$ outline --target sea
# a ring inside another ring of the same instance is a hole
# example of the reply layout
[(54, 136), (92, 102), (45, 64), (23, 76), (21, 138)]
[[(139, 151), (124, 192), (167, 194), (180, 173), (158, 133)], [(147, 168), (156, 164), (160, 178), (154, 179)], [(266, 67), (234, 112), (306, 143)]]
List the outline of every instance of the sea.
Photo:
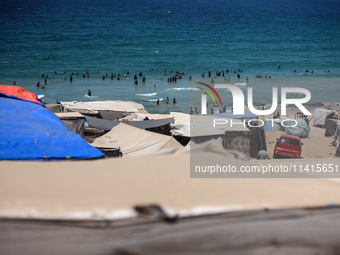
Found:
[[(222, 83), (239, 86), (245, 94), (249, 86), (253, 88), (255, 105), (270, 104), (272, 100), (271, 92), (273, 87), (300, 87), (308, 89), (311, 93), (310, 106), (318, 107), (323, 102), (340, 102), (340, 0), (334, 0), (199, 0), (128, 0), (124, 1), (108, 0), (1, 0), (0, 8), (0, 85), (16, 85), (36, 93), (47, 103), (78, 101), (82, 102), (112, 100), (132, 101), (142, 104), (149, 113), (189, 112), (193, 105), (191, 93), (198, 93), (199, 81), (212, 85)], [(229, 109), (232, 105), (231, 99), (223, 102)], [(178, 79), (172, 80), (177, 71)], [(88, 89), (93, 93), (87, 96)], [(138, 83), (133, 79), (136, 74)]]

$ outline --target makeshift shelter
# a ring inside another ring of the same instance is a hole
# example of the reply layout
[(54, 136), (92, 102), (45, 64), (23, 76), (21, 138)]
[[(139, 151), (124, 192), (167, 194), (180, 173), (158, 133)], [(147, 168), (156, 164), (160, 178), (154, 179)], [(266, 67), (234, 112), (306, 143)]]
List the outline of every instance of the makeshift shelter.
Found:
[(83, 115), (77, 112), (64, 112), (62, 113), (55, 113), (58, 118), (62, 121), (65, 126), (75, 133), (78, 134), (83, 137), (84, 135), (84, 121), (85, 119)]
[(127, 114), (139, 112), (143, 113), (147, 113), (146, 112), (143, 105), (134, 102), (126, 101), (118, 101), (108, 100), (106, 101), (102, 101), (80, 102), (75, 101), (71, 102), (60, 102), (61, 105), (63, 109), (63, 111), (77, 111), (81, 113), (88, 114), (99, 114), (99, 111), (106, 111), (121, 112)]
[(265, 132), (270, 132), (278, 130), (280, 130), (281, 123), (281, 119), (277, 118), (278, 119), (264, 119), (265, 125)]
[(37, 93), (27, 91), (27, 90), (21, 87), (17, 86), (12, 86), (0, 85), (0, 95), (10, 98), (18, 99), (31, 102), (36, 103), (40, 105), (44, 105), (44, 103), (39, 99), (38, 98)]
[(119, 111), (100, 110), (98, 112), (102, 119), (111, 120), (116, 120), (123, 117), (123, 112)]
[(239, 120), (233, 119), (220, 118), (212, 116), (196, 115), (192, 115), (180, 113), (171, 113), (171, 116), (174, 116), (175, 122), (172, 126), (175, 135), (178, 135), (190, 138), (190, 142), (192, 142), (196, 144), (200, 144), (214, 139), (223, 138), (223, 147), (226, 149), (235, 150), (243, 153), (249, 156), (249, 150), (250, 146), (249, 142), (249, 129), (245, 127), (243, 122)]
[(321, 108), (319, 109), (315, 109), (314, 113), (313, 126), (315, 126), (324, 127), (325, 125), (326, 118), (327, 118), (335, 114), (335, 112), (334, 110), (330, 110)]
[(153, 128), (162, 126), (167, 125), (174, 122), (174, 118), (160, 119), (152, 120), (132, 121), (121, 121), (102, 119), (98, 118), (89, 116), (85, 116), (86, 121), (88, 122), (89, 126), (99, 129), (107, 131), (111, 130), (113, 128), (121, 123), (122, 123), (133, 126), (138, 128), (145, 129)]
[(336, 124), (336, 129), (334, 133), (333, 144), (337, 149), (336, 148), (336, 152), (335, 156), (340, 157), (340, 122), (339, 120)]
[(262, 127), (254, 127), (250, 129), (250, 157), (252, 158), (256, 158), (260, 150), (265, 150), (267, 151), (264, 128)]
[(123, 157), (132, 157), (143, 156), (157, 153), (161, 153), (178, 149), (183, 148), (181, 144), (176, 141), (173, 137), (159, 134), (151, 132), (122, 123), (116, 126), (110, 131), (104, 135), (94, 140), (92, 145), (98, 148), (120, 148)]
[(61, 105), (59, 104), (47, 104), (46, 102), (45, 107), (45, 108), (53, 112), (54, 113), (60, 113), (61, 111)]
[(99, 158), (105, 156), (98, 150), (90, 145), (78, 135), (69, 130), (58, 118), (55, 114), (45, 108), (39, 103), (4, 96), (0, 98), (0, 119), (1, 123), (0, 136), (0, 159), (15, 160), (52, 160), (75, 159), (80, 159)]
[(304, 119), (298, 118), (294, 120), (296, 121), (287, 121), (285, 125), (286, 125), (285, 129), (285, 133), (288, 134), (297, 136), (301, 138), (306, 138), (308, 137), (310, 132), (310, 128), (306, 121)]
[(175, 122), (171, 124), (170, 123), (170, 127), (172, 128), (172, 133), (175, 137), (176, 136), (190, 137), (190, 117), (191, 115), (183, 113), (177, 112), (172, 112), (171, 111), (170, 116), (174, 118)]
[(326, 118), (325, 125), (325, 136), (328, 137), (333, 136), (335, 132), (336, 131), (337, 125), (340, 121), (338, 119)]

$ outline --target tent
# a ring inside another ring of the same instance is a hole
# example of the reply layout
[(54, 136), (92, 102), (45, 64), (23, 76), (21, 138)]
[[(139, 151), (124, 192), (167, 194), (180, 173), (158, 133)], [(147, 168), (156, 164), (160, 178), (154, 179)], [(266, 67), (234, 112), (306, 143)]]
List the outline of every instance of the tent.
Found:
[(116, 126), (110, 131), (104, 135), (94, 140), (92, 145), (98, 148), (120, 148), (121, 151), (124, 157), (129, 156), (133, 157), (165, 152), (166, 151), (176, 150), (183, 147), (182, 145), (176, 141), (173, 137), (159, 134), (144, 130), (122, 123)]
[(41, 105), (45, 105), (44, 104), (40, 99), (39, 100), (36, 93), (27, 91), (27, 90), (21, 87), (17, 86), (12, 86), (0, 85), (0, 95), (7, 97), (12, 98), (23, 100), (36, 103)]
[(333, 136), (335, 132), (337, 127), (337, 123), (339, 123), (339, 120), (337, 119), (326, 118), (325, 123), (325, 136), (328, 137)]
[(175, 124), (171, 125), (174, 130), (174, 134), (187, 137), (190, 137), (190, 141), (196, 144), (200, 144), (212, 140), (217, 139), (221, 137), (223, 140), (223, 148), (227, 149), (234, 150), (241, 152), (249, 156), (249, 150), (250, 146), (249, 142), (249, 129), (245, 127), (243, 122), (239, 120), (233, 119), (220, 118), (212, 116), (196, 115), (192, 115), (180, 113), (171, 113), (171, 116), (174, 116), (175, 120)]
[(310, 132), (310, 128), (308, 124), (304, 119), (298, 118), (297, 119), (286, 122), (285, 133), (290, 135), (294, 135), (299, 137), (302, 138), (308, 138)]
[(267, 151), (264, 128), (262, 127), (254, 127), (250, 129), (250, 157), (252, 158), (256, 158), (260, 150), (265, 150)]
[(86, 159), (103, 157), (104, 155), (97, 149), (88, 144), (83, 138), (69, 130), (58, 118), (55, 114), (48, 110), (38, 103), (11, 97), (2, 96), (0, 99), (0, 119), (1, 123), (0, 136), (0, 159), (15, 160), (52, 160), (75, 159)]
[(325, 125), (326, 118), (336, 113), (335, 112), (334, 110), (329, 110), (321, 108), (319, 109), (315, 109), (314, 114), (313, 126), (319, 126), (324, 127)]
[(63, 112), (61, 113), (55, 113), (55, 114), (63, 123), (68, 128), (75, 133), (78, 134), (83, 137), (84, 135), (84, 121), (85, 119), (83, 115), (77, 112)]
[(278, 119), (264, 119), (265, 125), (265, 132), (270, 132), (278, 130), (280, 130), (281, 123), (281, 119), (277, 118)]
[(89, 126), (99, 129), (107, 131), (111, 130), (113, 128), (121, 123), (127, 124), (138, 128), (145, 129), (153, 128), (162, 126), (167, 125), (174, 122), (174, 118), (160, 119), (151, 120), (133, 121), (120, 121), (103, 119), (89, 116), (85, 116), (86, 121), (88, 122)]
[(59, 104), (49, 104), (45, 103), (45, 108), (55, 113), (57, 113), (61, 112), (61, 105)]
[(64, 111), (77, 111), (81, 113), (90, 114), (99, 114), (101, 110), (102, 111), (109, 111), (127, 113), (135, 113), (137, 112), (146, 113), (146, 112), (143, 105), (134, 102), (126, 101), (122, 101), (109, 100), (105, 101), (101, 101), (79, 102), (75, 102), (77, 101), (69, 102), (60, 102), (62, 107)]

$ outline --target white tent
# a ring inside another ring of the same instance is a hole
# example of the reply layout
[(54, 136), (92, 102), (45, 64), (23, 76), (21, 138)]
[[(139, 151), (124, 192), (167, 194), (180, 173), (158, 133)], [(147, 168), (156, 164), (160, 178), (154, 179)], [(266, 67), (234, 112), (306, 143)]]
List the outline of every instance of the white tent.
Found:
[(95, 141), (91, 144), (95, 147), (100, 148), (120, 148), (124, 158), (124, 156), (128, 156), (135, 157), (140, 156), (151, 155), (157, 153), (164, 153), (165, 151), (169, 151), (176, 150), (184, 147), (172, 137), (144, 130), (122, 123), (120, 124), (114, 127), (111, 131), (104, 135), (94, 140)]
[(128, 113), (134, 113), (139, 112), (146, 113), (146, 112), (143, 105), (134, 102), (126, 101), (118, 101), (108, 100), (106, 101), (102, 101), (80, 102), (75, 101), (71, 102), (61, 102), (62, 108), (63, 106), (64, 111), (77, 111), (81, 113), (98, 113), (98, 111), (103, 111), (107, 110), (112, 111)]
[(324, 126), (325, 124), (326, 118), (331, 114), (336, 112), (333, 110), (329, 110), (321, 108), (319, 109), (315, 109), (314, 114), (313, 126)]
[[(189, 137), (199, 137), (215, 135), (224, 135), (225, 132), (236, 131), (243, 131), (248, 132), (250, 131), (246, 128), (241, 120), (221, 118), (222, 117), (217, 117), (201, 115), (191, 115), (182, 113), (172, 112), (169, 115), (175, 118), (175, 123), (171, 125), (174, 135), (179, 135)], [(215, 127), (214, 124), (214, 120), (219, 120), (215, 122)]]

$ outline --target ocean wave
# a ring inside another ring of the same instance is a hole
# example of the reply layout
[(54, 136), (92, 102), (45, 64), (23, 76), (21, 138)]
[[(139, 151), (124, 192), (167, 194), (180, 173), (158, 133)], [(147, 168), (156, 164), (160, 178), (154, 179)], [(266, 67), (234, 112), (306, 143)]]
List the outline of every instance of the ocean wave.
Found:
[(158, 98), (160, 99), (150, 99), (145, 101), (152, 102), (157, 102), (157, 100), (162, 101), (163, 101), (163, 98)]
[(135, 94), (138, 96), (146, 96), (146, 97), (158, 95), (157, 94), (156, 92), (152, 93), (140, 94)]
[(171, 88), (167, 90), (174, 90), (178, 91), (185, 90), (198, 90), (200, 89), (189, 87), (181, 87), (177, 88)]
[(85, 94), (84, 97), (86, 97), (90, 99), (94, 99), (98, 97), (96, 96), (90, 96), (87, 94)]

